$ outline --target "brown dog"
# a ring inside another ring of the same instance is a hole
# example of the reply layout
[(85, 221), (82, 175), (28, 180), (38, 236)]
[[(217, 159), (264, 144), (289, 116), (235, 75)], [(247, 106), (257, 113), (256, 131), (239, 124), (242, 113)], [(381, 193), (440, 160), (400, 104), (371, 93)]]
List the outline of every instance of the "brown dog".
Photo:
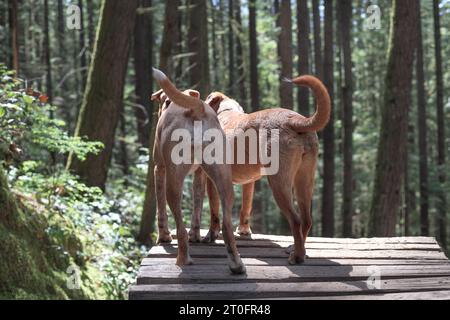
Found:
[[(225, 137), (218, 121), (216, 113), (198, 97), (198, 92), (188, 90), (188, 94), (184, 94), (178, 90), (161, 71), (153, 68), (153, 75), (165, 93), (159, 92), (152, 95), (152, 100), (159, 100), (161, 113), (157, 126), (153, 155), (155, 163), (155, 186), (158, 205), (158, 218), (162, 218), (158, 222), (160, 232), (168, 233), (167, 220), (165, 211), (166, 199), (175, 218), (177, 230), (178, 248), (177, 265), (186, 265), (192, 263), (188, 248), (188, 236), (183, 222), (181, 204), (183, 183), (186, 175), (201, 168), (213, 182), (218, 192), (223, 208), (223, 235), (230, 263), (230, 268), (233, 273), (240, 274), (245, 272), (245, 268), (238, 253), (235, 240), (233, 236), (231, 217), (234, 198), (231, 177), (231, 169), (229, 165), (221, 164), (206, 165), (202, 163), (196, 165), (193, 156), (185, 163), (175, 164), (172, 153), (178, 142), (173, 140), (174, 132), (178, 129), (184, 129), (191, 137), (195, 136), (194, 129), (194, 121), (201, 122), (203, 131), (210, 129), (220, 130), (224, 139)], [(195, 149), (194, 142), (189, 138), (190, 148)], [(200, 146), (202, 150), (207, 146), (202, 142)]]
[[(279, 171), (275, 174), (267, 176), (276, 202), (288, 220), (294, 239), (294, 249), (289, 258), (289, 263), (294, 264), (303, 262), (305, 257), (305, 242), (312, 225), (311, 204), (318, 153), (318, 140), (316, 132), (323, 129), (329, 121), (330, 113), (330, 97), (325, 87), (320, 80), (312, 76), (302, 76), (291, 81), (296, 84), (312, 89), (317, 101), (317, 111), (312, 117), (307, 118), (291, 110), (283, 109), (269, 109), (249, 114), (244, 113), (242, 108), (238, 103), (219, 92), (210, 93), (206, 101), (217, 113), (220, 123), (228, 138), (235, 138), (237, 129), (247, 130), (253, 129), (259, 132), (262, 130), (279, 129)], [(232, 179), (234, 184), (243, 184), (243, 203), (241, 211), (239, 231), (244, 234), (250, 232), (249, 221), (253, 196), (254, 182), (263, 177), (260, 169), (264, 167), (258, 158), (258, 163), (232, 164)], [(214, 241), (217, 237), (220, 227), (218, 216), (219, 206), (218, 195), (213, 186), (208, 183), (208, 194), (210, 199), (211, 215), (211, 226), (206, 241)], [(295, 193), (300, 210), (300, 215), (294, 205), (292, 194), (293, 188)]]

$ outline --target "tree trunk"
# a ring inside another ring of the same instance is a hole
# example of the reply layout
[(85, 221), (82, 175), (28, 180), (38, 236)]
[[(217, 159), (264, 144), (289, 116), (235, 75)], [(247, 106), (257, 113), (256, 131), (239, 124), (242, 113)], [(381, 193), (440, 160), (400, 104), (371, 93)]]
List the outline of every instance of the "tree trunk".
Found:
[[(297, 39), (299, 56), (298, 59), (298, 75), (305, 75), (310, 74), (309, 65), (309, 52), (310, 46), (309, 35), (310, 31), (309, 22), (309, 13), (308, 9), (307, 0), (297, 0), (297, 22), (298, 26)], [(299, 113), (306, 116), (309, 115), (309, 92), (308, 88), (297, 88), (298, 92), (298, 107)]]
[(172, 70), (171, 66), (174, 63), (169, 63), (172, 54), (176, 46), (177, 39), (176, 34), (177, 34), (178, 22), (177, 20), (178, 16), (178, 8), (180, 4), (180, 0), (174, 0), (166, 2), (165, 15), (164, 29), (160, 52), (160, 69), (168, 75), (172, 76), (175, 70)]
[(134, 27), (136, 11), (138, 4), (137, 0), (127, 1), (102, 1), (101, 16), (99, 24), (98, 37), (94, 50), (94, 55), (89, 74), (88, 82), (76, 129), (76, 136), (82, 137), (86, 136), (89, 140), (102, 142), (105, 147), (98, 155), (89, 155), (84, 162), (79, 161), (73, 154), (69, 155), (68, 167), (81, 177), (89, 185), (104, 188), (107, 177), (114, 141), (115, 132), (122, 109), (123, 94), (130, 44), (131, 33)]
[(420, 159), (419, 166), (420, 200), (420, 225), (421, 235), (428, 236), (429, 232), (428, 203), (429, 199), (428, 182), (428, 153), (427, 126), (426, 122), (427, 118), (426, 109), (425, 84), (423, 48), (421, 14), (420, 1), (418, 7), (418, 18), (416, 63), (417, 91), (417, 116), (418, 136), (419, 158)]
[[(332, 107), (329, 123), (323, 133), (323, 146), (324, 150), (323, 159), (323, 178), (322, 201), (322, 236), (327, 237), (334, 237), (334, 207), (335, 163), (334, 161), (335, 155), (334, 111)], [(333, 35), (334, 31), (333, 24), (333, 0), (325, 0), (325, 14), (324, 37), (324, 58), (323, 73), (324, 83), (328, 90), (333, 105), (334, 90), (333, 73), (334, 52), (333, 49)]]
[(237, 57), (236, 55), (237, 69), (237, 82), (239, 89), (239, 96), (241, 104), (246, 107), (248, 106), (247, 99), (247, 95), (245, 83), (246, 83), (245, 78), (244, 53), (243, 55), (243, 34), (241, 10), (241, 0), (235, 0), (236, 2), (235, 14), (236, 18), (235, 19), (238, 32), (236, 40), (236, 49)]
[[(48, 0), (44, 0), (44, 50), (45, 54), (46, 74), (46, 94), (48, 97), (48, 103), (52, 104), (53, 95), (52, 74), (51, 61), (50, 46), (49, 23), (49, 17)], [(50, 111), (51, 113), (50, 117), (53, 119), (54, 118), (53, 111)]]
[[(250, 62), (250, 83), (251, 105), (251, 111), (254, 112), (258, 111), (260, 107), (260, 98), (258, 78), (258, 71), (259, 57), (257, 36), (256, 27), (257, 17), (256, 0), (250, 0), (249, 5), (249, 36), (250, 54), (249, 58)], [(253, 232), (258, 233), (263, 232), (263, 217), (262, 204), (261, 185), (261, 181), (257, 181), (255, 184), (255, 197), (253, 202), (252, 221), (252, 226)]]
[(128, 188), (129, 184), (128, 182), (130, 170), (129, 169), (129, 159), (127, 146), (126, 139), (126, 122), (125, 111), (123, 111), (120, 115), (120, 127), (119, 125), (120, 133), (120, 139), (119, 144), (120, 148), (120, 164), (124, 181), (124, 188)]
[(20, 75), (19, 74), (19, 53), (18, 30), (18, 5), (17, 0), (9, 0), (9, 18), (10, 40), (11, 49), (10, 64), (11, 68), (16, 71), (16, 76)]
[(312, 0), (313, 16), (313, 22), (314, 44), (315, 76), (322, 80), (323, 72), (322, 48), (321, 41), (321, 22), (320, 17), (319, 0)]
[(351, 45), (351, 33), (352, 5), (351, 0), (342, 0), (338, 2), (339, 14), (339, 28), (341, 45), (342, 59), (344, 67), (342, 92), (343, 118), (343, 165), (344, 169), (343, 176), (343, 201), (342, 205), (343, 233), (344, 237), (352, 237), (353, 197), (352, 195), (353, 189), (353, 108), (352, 104), (353, 98), (353, 83)]
[(445, 127), (444, 102), (443, 92), (444, 88), (443, 82), (442, 63), (441, 40), (440, 22), (439, 1), (437, 0), (433, 0), (434, 29), (435, 45), (436, 80), (437, 101), (437, 126), (438, 130), (437, 143), (437, 152), (438, 150), (437, 162), (439, 175), (438, 179), (440, 184), (438, 194), (437, 212), (438, 216), (437, 218), (439, 231), (438, 240), (445, 249), (447, 244), (446, 217), (447, 203), (445, 187), (446, 183), (445, 166), (446, 162)]
[(80, 53), (79, 51), (80, 59), (80, 67), (81, 73), (80, 71), (81, 79), (81, 86), (82, 86), (81, 90), (84, 91), (86, 87), (87, 70), (86, 51), (85, 34), (84, 19), (84, 15), (83, 0), (79, 0), (78, 3), (79, 9), (80, 7), (80, 12), (81, 30), (79, 30), (79, 47)]
[(206, 0), (190, 0), (189, 38), (189, 52), (196, 53), (190, 59), (191, 70), (190, 71), (190, 82), (191, 88), (198, 90), (203, 95), (207, 95), (210, 93), (209, 70), (208, 38), (207, 17), (207, 7)]
[(408, 106), (410, 102), (412, 71), (416, 41), (417, 19), (417, 1), (403, 0), (394, 0), (390, 37), (390, 50), (388, 54), (388, 62), (384, 93), (384, 102), (382, 106), (382, 114), (375, 175), (375, 179), (372, 203), (370, 212), (369, 231), (369, 236), (395, 236), (397, 219), (401, 202), (401, 192), (405, 170), (404, 165), (404, 159), (407, 148), (408, 114)]
[(235, 51), (234, 34), (233, 28), (234, 14), (233, 15), (234, 9), (234, 0), (229, 0), (228, 3), (228, 59), (229, 65), (228, 63), (229, 77), (228, 92), (230, 96), (235, 96), (235, 85), (236, 81), (235, 74), (235, 62), (234, 55)]
[(88, 26), (88, 33), (89, 49), (92, 50), (95, 40), (95, 32), (94, 13), (95, 15), (94, 8), (94, 1), (87, 0), (87, 6)]
[[(135, 91), (137, 107), (135, 109), (135, 114), (137, 125), (138, 141), (142, 147), (149, 147), (149, 137), (151, 124), (152, 106), (149, 97), (153, 88), (153, 78), (150, 71), (152, 66), (152, 62), (153, 38), (152, 18), (151, 13), (144, 14), (137, 11), (136, 18), (136, 22), (134, 32), (134, 54), (135, 84)], [(148, 8), (152, 6), (152, 0), (140, 0), (140, 6), (143, 8)]]
[(289, 0), (281, 0), (280, 4), (278, 0), (275, 0), (275, 6), (276, 14), (278, 15), (277, 20), (277, 26), (281, 28), (278, 43), (278, 49), (279, 59), (281, 63), (280, 86), (279, 92), (280, 96), (281, 107), (291, 109), (293, 109), (293, 89), (292, 84), (284, 81), (285, 78), (292, 79), (293, 71), (292, 48), (292, 15), (291, 4)]

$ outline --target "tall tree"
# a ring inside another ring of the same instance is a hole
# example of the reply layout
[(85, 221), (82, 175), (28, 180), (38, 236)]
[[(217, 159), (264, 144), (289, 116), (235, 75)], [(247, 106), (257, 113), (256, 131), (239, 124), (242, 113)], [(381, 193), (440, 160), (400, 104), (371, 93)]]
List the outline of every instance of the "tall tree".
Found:
[[(252, 113), (260, 110), (260, 97), (258, 77), (258, 72), (259, 56), (256, 26), (257, 22), (257, 15), (256, 0), (249, 0), (249, 39), (250, 53), (249, 57), (250, 63), (250, 84), (251, 106)], [(263, 218), (261, 186), (261, 182), (257, 181), (255, 184), (255, 196), (252, 208), (252, 228), (254, 232), (262, 232)]]
[(343, 228), (343, 237), (352, 237), (353, 194), (353, 108), (352, 104), (353, 98), (353, 84), (352, 61), (351, 41), (352, 15), (352, 5), (351, 0), (342, 0), (338, 2), (339, 22), (340, 42), (342, 56), (341, 60), (343, 64), (343, 82), (341, 88), (342, 92), (343, 118), (343, 196), (342, 208)]
[(180, 4), (180, 0), (174, 0), (166, 2), (165, 12), (164, 29), (160, 52), (160, 67), (162, 71), (169, 75), (175, 74), (173, 69), (169, 67), (174, 64), (169, 63), (172, 54), (176, 47), (177, 40), (178, 26), (178, 8)]
[(9, 0), (9, 18), (10, 40), (11, 51), (10, 58), (10, 64), (13, 70), (15, 70), (17, 75), (19, 74), (19, 52), (18, 29), (18, 4), (17, 0)]
[(438, 150), (437, 160), (440, 188), (439, 186), (437, 207), (438, 217), (437, 217), (439, 232), (438, 239), (443, 247), (446, 248), (447, 242), (446, 218), (447, 202), (445, 189), (446, 179), (445, 171), (446, 155), (445, 132), (444, 98), (443, 94), (444, 92), (442, 65), (441, 38), (440, 21), (439, 0), (433, 0), (434, 31), (435, 45), (435, 56), (436, 78), (436, 102), (437, 124), (438, 131), (437, 138), (437, 152)]
[[(329, 237), (334, 237), (334, 212), (335, 162), (335, 144), (334, 121), (334, 112), (332, 107), (329, 123), (323, 133), (323, 178), (322, 201), (322, 236)], [(332, 106), (333, 104), (334, 91), (333, 70), (334, 57), (333, 42), (333, 35), (334, 31), (333, 24), (333, 15), (334, 9), (332, 0), (325, 0), (324, 49), (323, 79), (330, 95)]]
[(104, 188), (106, 181), (114, 143), (114, 137), (122, 107), (124, 87), (130, 44), (131, 33), (134, 29), (136, 12), (138, 0), (120, 1), (108, 1), (102, 0), (101, 15), (99, 23), (98, 38), (94, 50), (94, 56), (91, 65), (83, 102), (80, 112), (76, 130), (76, 136), (86, 137), (91, 140), (103, 142), (105, 148), (97, 155), (89, 155), (83, 163), (72, 154), (69, 155), (68, 168), (83, 178), (88, 185)]
[[(421, 13), (420, 0), (417, 7), (418, 22), (417, 31), (416, 72), (417, 94), (417, 119), (418, 135), (419, 159), (420, 209), (420, 225), (421, 235), (428, 236), (429, 232), (429, 220), (428, 213), (429, 209), (428, 204), (429, 200), (428, 173), (428, 151), (427, 128), (427, 124), (425, 88), (424, 60), (423, 53), (422, 25), (421, 20)], [(405, 235), (408, 235), (408, 230), (405, 228)]]
[(245, 74), (244, 56), (243, 49), (243, 32), (242, 25), (241, 4), (241, 0), (235, 0), (236, 5), (235, 12), (235, 17), (237, 33), (236, 42), (236, 51), (237, 73), (237, 77), (236, 82), (238, 86), (239, 90), (239, 94), (240, 100), (242, 105), (247, 106), (247, 95), (245, 83), (246, 83)]
[(88, 27), (88, 40), (90, 51), (93, 48), (95, 39), (95, 31), (94, 14), (95, 16), (94, 7), (94, 1), (87, 1), (87, 7)]
[(395, 236), (397, 218), (401, 201), (401, 192), (404, 174), (404, 159), (407, 148), (408, 114), (412, 83), (412, 74), (416, 41), (417, 19), (417, 2), (408, 0), (393, 0), (392, 17), (390, 37), (390, 47), (388, 55), (388, 62), (384, 92), (384, 102), (382, 106), (382, 115), (375, 173), (375, 180), (370, 214), (369, 229), (369, 236)]
[(196, 89), (203, 95), (208, 95), (210, 92), (209, 69), (208, 39), (207, 16), (207, 5), (206, 0), (190, 0), (189, 21), (189, 33), (188, 37), (189, 41), (189, 52), (194, 53), (190, 58), (190, 83), (191, 87)]
[(140, 0), (140, 7), (136, 14), (136, 22), (134, 32), (134, 57), (135, 81), (135, 91), (137, 107), (135, 109), (135, 114), (137, 125), (138, 141), (142, 147), (148, 147), (151, 121), (151, 103), (149, 98), (153, 85), (153, 78), (150, 71), (152, 66), (153, 37), (152, 18), (152, 14), (145, 11), (146, 8), (150, 8), (152, 4), (152, 0)]
[[(310, 73), (309, 66), (309, 55), (310, 43), (309, 38), (310, 30), (309, 23), (309, 13), (308, 9), (307, 0), (297, 0), (297, 20), (298, 30), (297, 34), (298, 52), (299, 53), (298, 60), (298, 75), (305, 75)], [(299, 112), (305, 116), (309, 114), (309, 92), (308, 88), (298, 88), (298, 108)]]
[(312, 0), (313, 21), (313, 25), (314, 45), (314, 51), (315, 69), (315, 73), (318, 78), (322, 79), (323, 71), (322, 47), (321, 40), (321, 24), (319, 4), (319, 0)]
[(80, 18), (81, 28), (79, 31), (79, 47), (80, 51), (79, 54), (80, 58), (81, 80), (82, 90), (84, 90), (86, 86), (87, 72), (86, 46), (85, 37), (84, 11), (83, 0), (79, 0), (78, 5), (80, 9)]
[(280, 33), (278, 41), (278, 52), (281, 65), (280, 84), (280, 88), (279, 92), (280, 96), (281, 107), (293, 109), (293, 88), (291, 84), (282, 80), (285, 78), (292, 79), (293, 74), (292, 43), (292, 15), (291, 2), (288, 0), (281, 0), (281, 3), (277, 0), (275, 2), (275, 8), (277, 15), (277, 26), (280, 27)]
[[(50, 40), (49, 19), (49, 15), (48, 0), (44, 0), (44, 50), (45, 54), (46, 74), (46, 93), (48, 97), (48, 100), (51, 105), (53, 97), (52, 72), (51, 58), (50, 47)], [(51, 112), (51, 118), (55, 117), (52, 110)]]
[(229, 78), (228, 91), (229, 95), (234, 96), (235, 92), (235, 85), (236, 81), (235, 76), (235, 52), (234, 33), (233, 29), (234, 15), (234, 0), (228, 0), (228, 58)]

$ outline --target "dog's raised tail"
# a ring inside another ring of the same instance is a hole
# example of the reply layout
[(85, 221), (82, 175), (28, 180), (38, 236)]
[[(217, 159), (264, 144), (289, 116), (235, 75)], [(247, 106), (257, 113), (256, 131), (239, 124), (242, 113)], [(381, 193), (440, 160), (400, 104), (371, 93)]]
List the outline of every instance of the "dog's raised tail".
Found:
[(296, 78), (290, 81), (297, 85), (307, 87), (313, 91), (317, 105), (315, 114), (309, 118), (301, 117), (292, 118), (290, 124), (293, 130), (300, 133), (318, 131), (322, 130), (327, 124), (329, 122), (331, 110), (331, 102), (329, 94), (325, 86), (320, 80), (313, 76), (305, 75)]
[(203, 102), (198, 98), (185, 94), (178, 90), (172, 82), (168, 78), (163, 72), (153, 67), (153, 76), (169, 99), (173, 102), (179, 106), (187, 109), (192, 110), (193, 114), (198, 115), (196, 116), (202, 115), (205, 111)]

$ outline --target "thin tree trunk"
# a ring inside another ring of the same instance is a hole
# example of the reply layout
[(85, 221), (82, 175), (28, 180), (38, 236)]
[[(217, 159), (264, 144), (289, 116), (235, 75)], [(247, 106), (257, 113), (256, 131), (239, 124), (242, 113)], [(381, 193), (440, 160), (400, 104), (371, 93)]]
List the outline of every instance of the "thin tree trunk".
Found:
[(342, 88), (343, 120), (343, 164), (344, 168), (343, 179), (343, 201), (342, 205), (343, 231), (343, 237), (349, 237), (353, 236), (352, 227), (353, 205), (353, 116), (353, 108), (352, 104), (353, 98), (353, 81), (351, 49), (352, 5), (351, 0), (342, 0), (338, 2), (340, 18), (339, 20), (340, 24), (339, 28), (342, 54), (342, 59), (344, 67), (344, 79)]
[(407, 147), (408, 115), (412, 83), (412, 71), (414, 59), (414, 51), (416, 44), (417, 18), (417, 1), (403, 0), (393, 0), (393, 12), (390, 37), (390, 50), (388, 56), (388, 62), (384, 93), (384, 102), (382, 106), (382, 115), (375, 174), (375, 179), (372, 204), (370, 213), (369, 230), (369, 236), (395, 236), (397, 219), (401, 202), (401, 192), (405, 172), (404, 159)]
[(237, 57), (236, 55), (237, 69), (237, 78), (238, 76), (237, 82), (239, 89), (239, 94), (240, 100), (242, 105), (248, 106), (247, 99), (245, 72), (244, 60), (243, 45), (242, 43), (243, 39), (242, 17), (241, 14), (241, 0), (236, 0), (235, 17), (238, 33), (236, 40), (236, 49)]
[(438, 239), (441, 245), (446, 249), (447, 241), (446, 219), (447, 202), (447, 198), (445, 190), (446, 180), (445, 168), (446, 160), (445, 129), (444, 100), (443, 92), (444, 88), (443, 82), (442, 63), (441, 40), (440, 22), (439, 1), (437, 0), (433, 0), (434, 29), (435, 45), (436, 80), (436, 86), (437, 96), (436, 100), (437, 122), (438, 133), (437, 136), (437, 149), (438, 153), (437, 158), (437, 162), (439, 175), (438, 179), (440, 185), (438, 193), (437, 213), (438, 229), (439, 227)]
[(80, 43), (79, 47), (80, 53), (79, 52), (80, 58), (80, 63), (81, 73), (80, 71), (81, 79), (82, 90), (83, 92), (86, 87), (87, 69), (86, 49), (85, 34), (84, 19), (84, 15), (83, 0), (79, 0), (78, 5), (80, 9), (80, 14), (81, 30), (79, 30), (79, 43)]
[(83, 163), (72, 154), (69, 154), (68, 167), (82, 178), (90, 186), (105, 187), (114, 141), (115, 133), (122, 108), (124, 87), (130, 44), (130, 40), (135, 23), (136, 10), (138, 5), (138, 0), (130, 0), (126, 1), (102, 1), (101, 16), (99, 24), (98, 37), (94, 50), (94, 56), (90, 71), (84, 99), (77, 125), (76, 136), (85, 137), (92, 141), (101, 141), (105, 147), (98, 155), (89, 155)]
[(230, 97), (235, 95), (235, 85), (236, 81), (235, 74), (235, 60), (234, 56), (235, 52), (234, 33), (233, 29), (234, 13), (233, 15), (234, 9), (234, 0), (229, 0), (228, 3), (228, 61), (229, 79), (228, 89)]
[(120, 115), (120, 135), (121, 135), (119, 143), (120, 149), (120, 162), (122, 173), (124, 180), (124, 188), (128, 188), (129, 185), (128, 180), (130, 171), (129, 168), (129, 159), (126, 141), (125, 139), (126, 137), (126, 123), (125, 110), (123, 110)]
[[(53, 94), (52, 75), (51, 56), (50, 51), (49, 16), (48, 0), (44, 0), (44, 49), (45, 53), (46, 75), (46, 94), (48, 97), (48, 102), (52, 105)], [(50, 116), (52, 119), (54, 118), (53, 111), (50, 111)]]
[(10, 39), (11, 49), (10, 64), (12, 69), (16, 71), (16, 76), (20, 75), (19, 74), (19, 52), (18, 29), (18, 5), (17, 0), (9, 0), (9, 19)]
[[(136, 102), (138, 106), (135, 110), (135, 114), (137, 125), (138, 140), (142, 147), (148, 147), (151, 122), (151, 103), (149, 98), (153, 85), (153, 79), (151, 75), (152, 60), (153, 40), (152, 18), (151, 13), (143, 13), (137, 12), (136, 17), (136, 22), (134, 32), (134, 65), (136, 81), (135, 82), (135, 88)], [(140, 4), (141, 8), (149, 8), (153, 5), (151, 0), (140, 0)]]
[[(250, 62), (250, 83), (251, 105), (252, 112), (257, 112), (260, 108), (260, 98), (258, 78), (258, 71), (259, 57), (257, 35), (256, 29), (257, 17), (256, 0), (249, 0), (249, 36), (250, 54), (249, 58)], [(263, 232), (263, 219), (261, 185), (261, 181), (257, 181), (255, 184), (255, 197), (253, 202), (252, 221), (252, 226), (253, 232), (259, 233)]]
[[(324, 150), (323, 159), (323, 178), (322, 201), (322, 236), (327, 237), (334, 237), (334, 211), (335, 161), (334, 163), (335, 153), (334, 112), (332, 107), (329, 123), (323, 133), (323, 146)], [(333, 105), (334, 90), (333, 71), (334, 54), (333, 45), (333, 35), (334, 31), (333, 24), (333, 0), (325, 0), (325, 14), (324, 37), (324, 58), (323, 73), (324, 83), (328, 90)]]
[(95, 32), (94, 13), (95, 15), (94, 8), (94, 1), (90, 0), (88, 0), (87, 2), (87, 6), (88, 26), (88, 38), (90, 51), (93, 48), (95, 40)]
[(176, 47), (178, 22), (177, 20), (178, 16), (178, 8), (180, 4), (179, 0), (166, 1), (164, 29), (160, 52), (160, 67), (162, 71), (169, 75), (173, 75), (175, 70), (171, 70), (171, 66), (170, 59), (173, 52)]
[(293, 89), (292, 84), (284, 81), (285, 78), (292, 79), (293, 71), (292, 48), (292, 10), (290, 1), (286, 0), (281, 0), (281, 4), (279, 1), (275, 1), (275, 7), (277, 14), (278, 12), (277, 24), (281, 29), (278, 42), (278, 52), (281, 65), (280, 82), (280, 88), (279, 92), (280, 96), (281, 107), (285, 108), (292, 109), (294, 104), (293, 99)]
[(421, 235), (425, 236), (429, 236), (429, 221), (428, 204), (429, 200), (428, 173), (428, 151), (427, 128), (426, 119), (427, 121), (426, 107), (425, 86), (425, 82), (423, 48), (421, 15), (420, 1), (418, 7), (418, 30), (416, 58), (417, 96), (417, 116), (418, 136), (419, 158), (420, 159), (419, 166), (420, 201), (420, 225)]
[(189, 52), (196, 53), (190, 59), (191, 70), (190, 71), (190, 80), (191, 88), (197, 89), (202, 95), (206, 95), (210, 93), (209, 68), (208, 38), (207, 17), (207, 7), (206, 0), (190, 0), (189, 37)]
[(321, 80), (323, 76), (323, 60), (322, 55), (321, 32), (321, 22), (320, 17), (319, 0), (312, 0), (313, 15), (314, 43), (315, 75)]
[[(299, 56), (298, 59), (298, 75), (305, 75), (310, 74), (309, 65), (309, 52), (310, 46), (309, 35), (310, 31), (309, 22), (309, 13), (308, 9), (307, 0), (297, 0), (297, 22), (298, 26), (297, 39)], [(310, 110), (309, 105), (309, 92), (308, 88), (298, 88), (298, 107), (299, 113), (306, 116), (309, 115)]]

